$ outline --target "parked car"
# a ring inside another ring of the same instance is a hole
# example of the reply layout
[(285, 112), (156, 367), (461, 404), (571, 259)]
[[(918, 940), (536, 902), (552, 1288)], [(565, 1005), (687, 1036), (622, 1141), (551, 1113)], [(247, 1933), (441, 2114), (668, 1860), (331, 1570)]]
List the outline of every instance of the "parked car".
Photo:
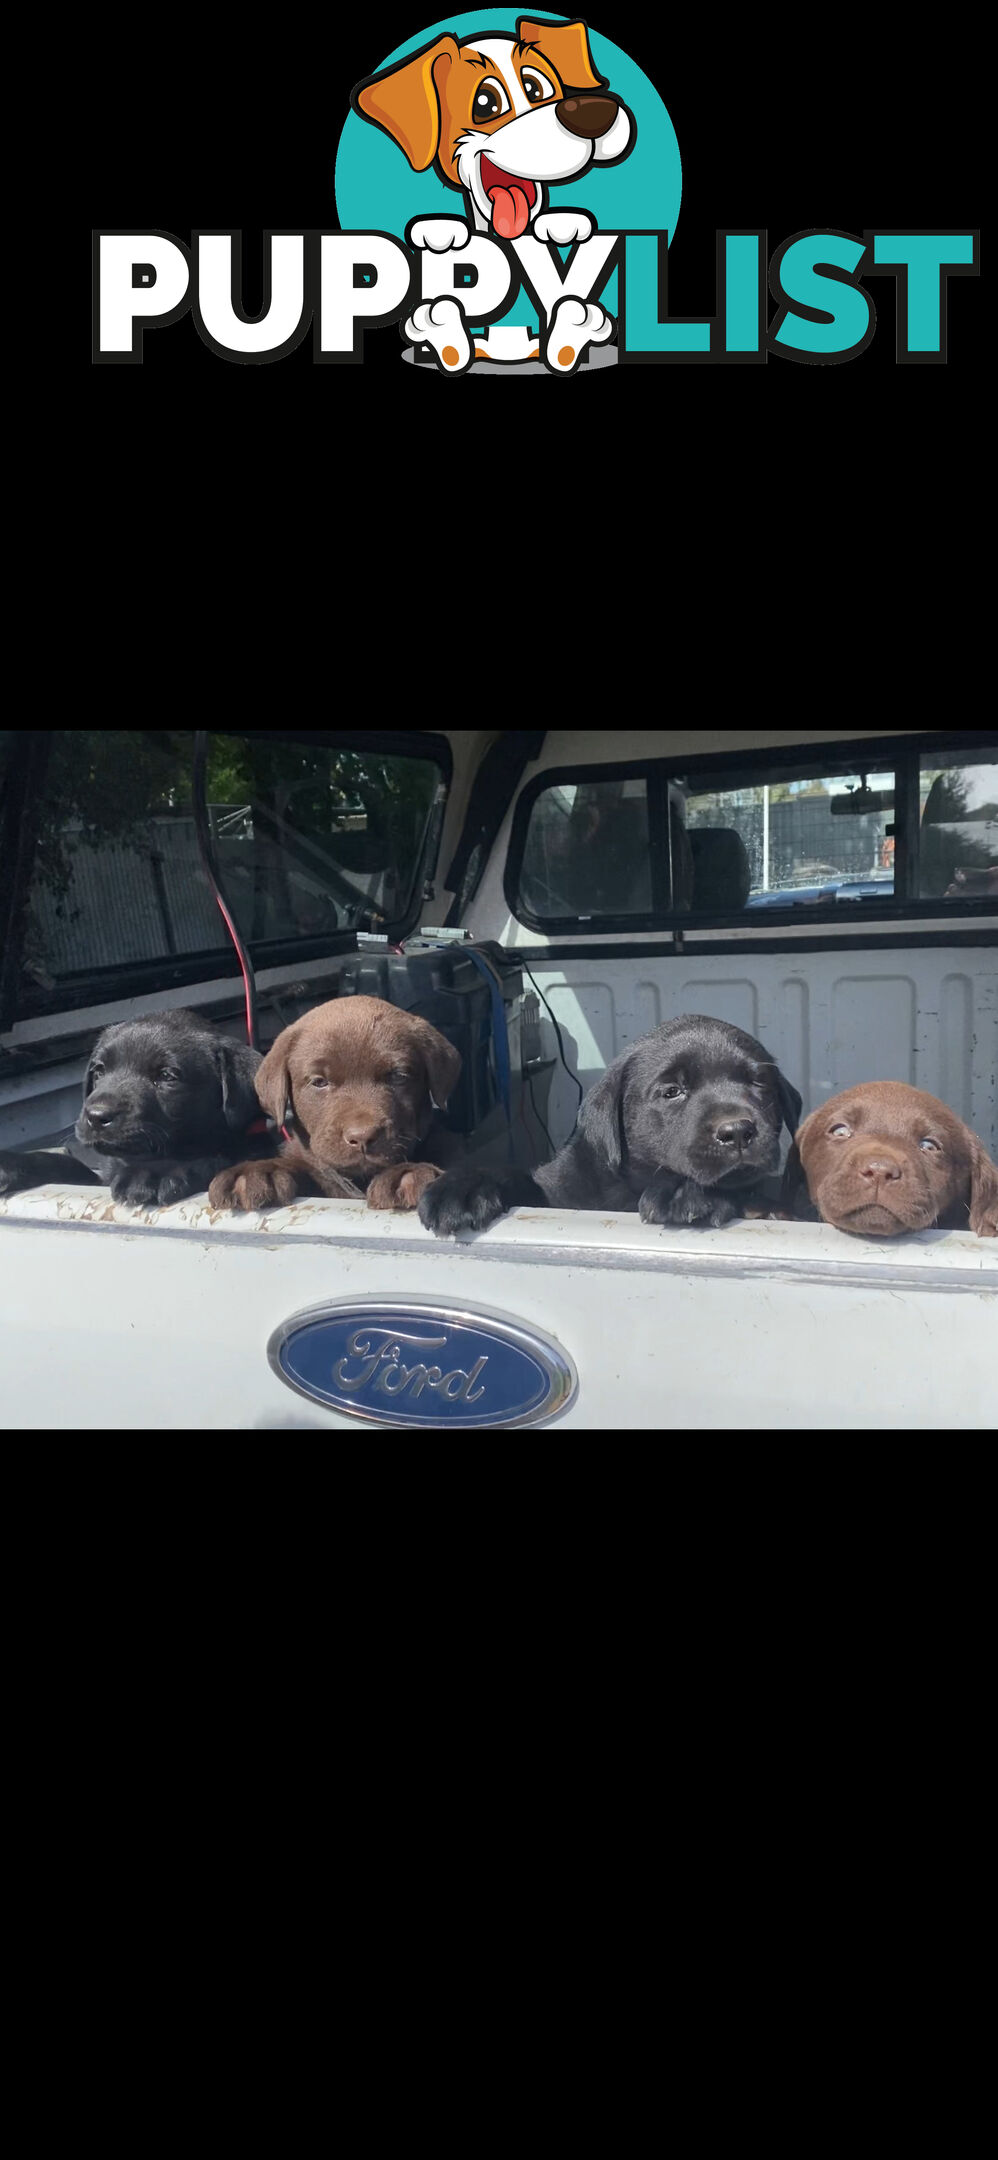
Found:
[(829, 883), (751, 893), (745, 903), (746, 909), (782, 908), (810, 905), (824, 905), (875, 899), (882, 900), (892, 897), (894, 886), (893, 872), (880, 875), (875, 873), (866, 878), (845, 876)]

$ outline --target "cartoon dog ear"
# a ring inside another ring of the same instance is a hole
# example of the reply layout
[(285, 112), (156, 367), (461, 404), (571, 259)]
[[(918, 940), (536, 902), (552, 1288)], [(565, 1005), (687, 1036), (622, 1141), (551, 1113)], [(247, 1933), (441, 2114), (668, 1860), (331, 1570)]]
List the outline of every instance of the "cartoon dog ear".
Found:
[(431, 1099), (436, 1108), (443, 1109), (455, 1087), (462, 1068), (462, 1056), (437, 1029), (417, 1015), (408, 1015), (409, 1019), (416, 1032), (417, 1045), (426, 1063)]
[(289, 1059), (293, 1039), (300, 1023), (294, 1023), (281, 1032), (254, 1074), (255, 1094), (262, 1107), (278, 1126), (284, 1124), (290, 1101)]
[(589, 46), (586, 22), (581, 19), (558, 25), (522, 18), (517, 22), (517, 36), (521, 43), (536, 46), (543, 57), (551, 62), (564, 87), (595, 90), (605, 86), (606, 80), (595, 71)]
[(978, 1236), (998, 1236), (998, 1167), (987, 1153), (977, 1135), (971, 1135), (969, 1222), (971, 1231)]
[(593, 1151), (613, 1171), (620, 1170), (623, 1153), (622, 1112), (623, 1085), (621, 1072), (612, 1065), (580, 1105), (577, 1130)]
[(777, 1093), (783, 1120), (791, 1136), (795, 1135), (800, 1119), (802, 1108), (802, 1098), (797, 1090), (778, 1069), (776, 1077), (777, 1083)]
[(254, 1122), (259, 1113), (259, 1103), (254, 1085), (256, 1073), (262, 1061), (259, 1051), (227, 1038), (221, 1038), (215, 1050), (215, 1059), (221, 1086), (223, 1118), (230, 1130), (241, 1131)]
[(414, 172), (426, 171), (434, 162), (440, 145), (441, 125), (441, 98), (452, 63), (460, 57), (457, 40), (448, 33), (418, 53), (354, 88), (351, 101), (355, 111), (388, 134), (403, 152)]

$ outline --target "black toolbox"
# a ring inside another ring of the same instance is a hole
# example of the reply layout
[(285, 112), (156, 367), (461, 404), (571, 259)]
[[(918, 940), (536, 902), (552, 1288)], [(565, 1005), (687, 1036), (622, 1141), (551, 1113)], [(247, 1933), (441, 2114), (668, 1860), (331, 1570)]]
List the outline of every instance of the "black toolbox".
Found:
[[(281, 1028), (314, 1006), (339, 996), (364, 995), (383, 999), (428, 1021), (460, 1052), (463, 1070), (443, 1117), (444, 1125), (465, 1135), (479, 1128), (501, 1102), (493, 1040), (493, 984), (497, 984), (507, 1039), (513, 1112), (521, 1080), (520, 1025), (524, 973), (518, 960), (494, 941), (444, 943), (431, 949), (399, 953), (369, 948), (331, 958), (316, 978), (281, 989), (273, 1002), (260, 992), (261, 1047), (267, 1050)], [(471, 955), (480, 954), (486, 966), (481, 968)], [(279, 1017), (274, 1026), (274, 1003)]]

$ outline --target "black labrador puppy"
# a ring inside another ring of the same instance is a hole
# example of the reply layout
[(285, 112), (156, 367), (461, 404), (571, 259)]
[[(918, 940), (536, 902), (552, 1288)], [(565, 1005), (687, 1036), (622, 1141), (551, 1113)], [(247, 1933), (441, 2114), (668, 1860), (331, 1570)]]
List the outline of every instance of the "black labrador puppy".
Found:
[(742, 1213), (769, 1211), (760, 1183), (779, 1167), (781, 1124), (795, 1132), (803, 1102), (761, 1044), (739, 1028), (702, 1015), (687, 1015), (666, 1023), (619, 1056), (584, 1101), (574, 1136), (550, 1163), (533, 1172), (477, 1170), (470, 1166), (443, 1175), (422, 1195), (418, 1211), (424, 1226), (440, 1235), (485, 1228), (508, 1208), (522, 1205), (638, 1211), (645, 1222), (718, 1228)]
[[(207, 1187), (215, 1173), (246, 1155), (248, 1128), (265, 1125), (253, 1083), (261, 1054), (223, 1035), (191, 1011), (179, 1008), (122, 1022), (104, 1029), (92, 1051), (71, 1155), (41, 1151), (0, 1153), (0, 1198), (49, 1181), (109, 1184), (113, 1199), (135, 1205), (169, 1205)], [(260, 1134), (263, 1150), (274, 1144)]]

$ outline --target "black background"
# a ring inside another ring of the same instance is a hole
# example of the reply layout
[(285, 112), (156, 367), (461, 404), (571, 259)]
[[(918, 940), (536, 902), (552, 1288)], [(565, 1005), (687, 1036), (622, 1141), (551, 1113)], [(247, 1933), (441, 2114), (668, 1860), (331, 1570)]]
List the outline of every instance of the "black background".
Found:
[[(588, 19), (635, 58), (662, 93), (678, 135), (684, 170), (683, 212), (669, 261), (671, 314), (713, 316), (715, 231), (722, 226), (766, 227), (770, 255), (789, 234), (831, 225), (861, 235), (865, 226), (963, 228), (980, 224), (982, 95), (966, 14), (953, 10), (929, 40), (922, 17), (895, 11), (695, 8), (681, 26), (669, 10), (637, 10), (608, 1)], [(137, 30), (133, 18), (106, 16), (99, 36), (114, 65), (94, 70), (94, 228), (164, 230), (187, 242), (193, 225), (243, 232), (244, 305), (251, 314), (261, 305), (262, 231), (335, 227), (332, 166), (352, 87), (399, 42), (433, 23), (432, 9), (289, 11), (257, 17), (254, 31), (230, 11), (213, 8)], [(282, 378), (308, 371), (340, 401), (346, 378), (374, 378), (408, 398), (439, 392), (402, 366), (398, 328), (368, 334), (364, 370), (313, 368), (311, 340), (265, 369), (222, 360), (203, 345), (189, 313), (176, 324), (144, 334), (144, 368), (207, 375)], [(873, 378), (895, 368), (895, 282), (877, 276), (867, 284), (878, 313), (877, 333), (865, 354), (836, 368), (816, 370), (780, 356), (771, 358), (768, 373)], [(949, 282), (949, 364), (946, 370), (907, 369), (907, 376), (967, 376), (982, 364), (983, 324), (979, 280)], [(617, 371), (603, 386), (613, 400), (660, 395), (662, 369)], [(717, 370), (685, 368), (682, 376), (716, 377)], [(726, 369), (728, 378), (762, 371)]]

